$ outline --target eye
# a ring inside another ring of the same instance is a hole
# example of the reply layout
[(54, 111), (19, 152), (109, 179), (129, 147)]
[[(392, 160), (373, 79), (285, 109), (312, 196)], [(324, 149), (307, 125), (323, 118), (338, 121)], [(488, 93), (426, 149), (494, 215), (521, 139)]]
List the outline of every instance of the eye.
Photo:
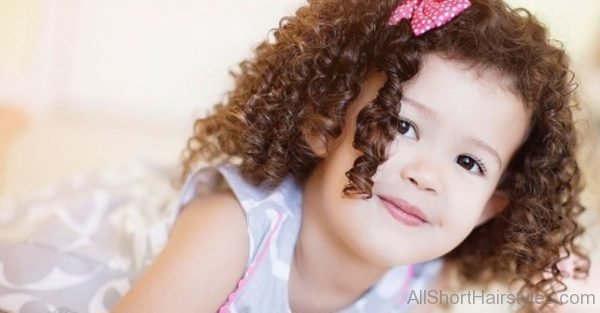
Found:
[(417, 128), (414, 123), (414, 122), (404, 119), (400, 119), (398, 122), (398, 132), (404, 136), (413, 139), (418, 139), (418, 135)]
[(459, 155), (456, 162), (462, 167), (466, 169), (470, 172), (480, 174), (478, 175), (483, 175), (486, 171), (485, 165), (484, 165), (482, 161), (474, 157), (467, 155), (462, 154), (464, 155)]

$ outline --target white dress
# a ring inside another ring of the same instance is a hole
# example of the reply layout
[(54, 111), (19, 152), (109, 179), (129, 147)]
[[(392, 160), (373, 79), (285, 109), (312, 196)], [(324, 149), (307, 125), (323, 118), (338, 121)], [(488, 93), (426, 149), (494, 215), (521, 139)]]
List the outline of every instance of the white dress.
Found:
[[(186, 203), (225, 184), (231, 188), (244, 210), (248, 227), (250, 251), (245, 273), (232, 293), (224, 300), (219, 312), (246, 313), (289, 313), (288, 284), (291, 260), (301, 221), (301, 188), (290, 175), (272, 191), (264, 190), (246, 182), (233, 164), (225, 163), (196, 170), (188, 178), (180, 193), (173, 190), (170, 183), (178, 172), (175, 168), (164, 168), (142, 163), (129, 163), (103, 170), (95, 175), (77, 178), (44, 190), (26, 201), (12, 202), (5, 199), (0, 204), (0, 310), (22, 313), (55, 312), (107, 313), (126, 292), (138, 276), (164, 247), (173, 224)], [(424, 290), (441, 267), (441, 259), (422, 263), (392, 268), (373, 286), (340, 313), (393, 313), (408, 312), (408, 291)]]

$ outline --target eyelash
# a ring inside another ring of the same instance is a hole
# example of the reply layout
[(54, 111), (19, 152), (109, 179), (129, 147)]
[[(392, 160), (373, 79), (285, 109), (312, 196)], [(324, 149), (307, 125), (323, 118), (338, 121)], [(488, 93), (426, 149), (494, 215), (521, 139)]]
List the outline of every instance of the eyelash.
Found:
[(480, 159), (472, 155), (468, 154), (462, 154), (458, 156), (460, 157), (462, 156), (466, 156), (473, 159), (474, 160), (476, 165), (480, 168), (481, 172), (482, 173), (477, 173), (480, 175), (484, 175), (487, 173), (487, 169), (484, 162)]
[[(401, 123), (404, 122), (409, 124), (409, 126), (413, 127), (415, 131), (417, 141), (419, 138), (419, 129), (415, 122), (409, 119), (405, 118), (400, 118), (398, 121), (398, 128), (400, 128)], [(400, 130), (399, 131), (400, 133)]]
[[(479, 168), (481, 172), (476, 174), (484, 176), (487, 172), (487, 168), (484, 162), (479, 158), (475, 156), (468, 154), (462, 154), (457, 157), (465, 156), (471, 158)], [(400, 126), (402, 122), (406, 123), (411, 127), (414, 129), (416, 138), (418, 141), (419, 137), (419, 130), (415, 122), (409, 119), (405, 118), (400, 118), (398, 122), (398, 130), (403, 136), (404, 134), (400, 132)]]

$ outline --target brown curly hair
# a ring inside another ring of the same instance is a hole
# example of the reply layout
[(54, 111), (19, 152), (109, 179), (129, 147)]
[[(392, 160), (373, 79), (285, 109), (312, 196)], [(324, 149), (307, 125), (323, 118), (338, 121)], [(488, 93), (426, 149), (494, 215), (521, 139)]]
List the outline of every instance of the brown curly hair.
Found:
[[(272, 188), (290, 174), (300, 182), (304, 181), (321, 159), (311, 150), (303, 135), (309, 134), (327, 143), (341, 135), (346, 107), (358, 95), (365, 76), (373, 70), (384, 71), (388, 78), (375, 100), (358, 114), (354, 147), (362, 153), (347, 174), (349, 181), (343, 194), (371, 197), (372, 177), (379, 166), (388, 158), (386, 148), (397, 134), (397, 122), (403, 83), (415, 76), (421, 68), (423, 56), (428, 53), (439, 53), (483, 69), (494, 69), (512, 79), (513, 90), (532, 113), (530, 135), (514, 156), (498, 186), (512, 195), (509, 207), (497, 216), (477, 228), (458, 246), (443, 258), (456, 265), (462, 278), (469, 282), (487, 282), (497, 280), (522, 283), (519, 292), (523, 294), (544, 294), (549, 302), (555, 299), (556, 293), (566, 289), (556, 263), (572, 252), (585, 261), (575, 272), (585, 277), (589, 268), (589, 258), (574, 241), (584, 232), (575, 219), (584, 209), (578, 198), (583, 185), (575, 155), (577, 136), (572, 110), (575, 106), (573, 77), (565, 51), (560, 44), (549, 39), (546, 28), (526, 9), (512, 9), (499, 0), (472, 0), (472, 6), (444, 26), (415, 37), (407, 20), (390, 27), (387, 21), (397, 0), (309, 0), (309, 4), (299, 9), (294, 16), (283, 18), (271, 37), (256, 47), (254, 57), (239, 64), (239, 70), (234, 73), (235, 86), (209, 116), (197, 119), (194, 124), (194, 134), (189, 140), (183, 154), (183, 181), (198, 161), (215, 162), (226, 160), (238, 163), (242, 175), (250, 182)], [(519, 308), (523, 313), (538, 310), (530, 302)], [(541, 309), (549, 309), (546, 302)]]

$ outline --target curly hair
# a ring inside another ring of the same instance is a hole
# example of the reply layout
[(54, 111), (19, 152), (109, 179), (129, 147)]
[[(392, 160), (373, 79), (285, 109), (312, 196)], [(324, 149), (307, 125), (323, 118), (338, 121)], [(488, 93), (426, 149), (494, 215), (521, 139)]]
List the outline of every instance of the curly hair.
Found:
[[(397, 0), (309, 0), (309, 4), (299, 9), (294, 16), (283, 18), (271, 37), (256, 46), (254, 57), (240, 63), (238, 71), (233, 73), (235, 86), (208, 116), (195, 120), (193, 133), (183, 153), (182, 181), (198, 161), (213, 162), (236, 159), (241, 173), (250, 182), (272, 189), (289, 174), (302, 183), (322, 159), (311, 150), (303, 135), (310, 135), (327, 144), (341, 134), (347, 106), (358, 94), (367, 74), (374, 70), (385, 72), (387, 79), (376, 99), (359, 113), (353, 147), (362, 152), (346, 175), (349, 181), (343, 193), (371, 198), (372, 177), (378, 168), (388, 157), (386, 149), (397, 133), (397, 121), (403, 84), (419, 73), (425, 53), (437, 53), (466, 62), (481, 69), (493, 69), (512, 79), (512, 90), (532, 113), (529, 136), (513, 157), (498, 187), (510, 194), (509, 208), (476, 229), (461, 244), (443, 257), (457, 266), (457, 271), (465, 281), (479, 283), (497, 280), (522, 283), (519, 292), (523, 294), (544, 294), (547, 301), (540, 309), (549, 309), (558, 292), (566, 290), (557, 263), (571, 254), (579, 256), (585, 263), (576, 268), (576, 273), (585, 276), (589, 269), (589, 258), (575, 241), (584, 231), (575, 218), (585, 210), (578, 197), (583, 185), (576, 157), (577, 135), (572, 110), (578, 106), (574, 94), (575, 86), (567, 55), (560, 44), (549, 39), (546, 28), (527, 10), (510, 8), (501, 1), (472, 0), (472, 6), (444, 26), (415, 37), (407, 20), (390, 27), (386, 22)], [(538, 310), (530, 302), (518, 309), (524, 313)]]

